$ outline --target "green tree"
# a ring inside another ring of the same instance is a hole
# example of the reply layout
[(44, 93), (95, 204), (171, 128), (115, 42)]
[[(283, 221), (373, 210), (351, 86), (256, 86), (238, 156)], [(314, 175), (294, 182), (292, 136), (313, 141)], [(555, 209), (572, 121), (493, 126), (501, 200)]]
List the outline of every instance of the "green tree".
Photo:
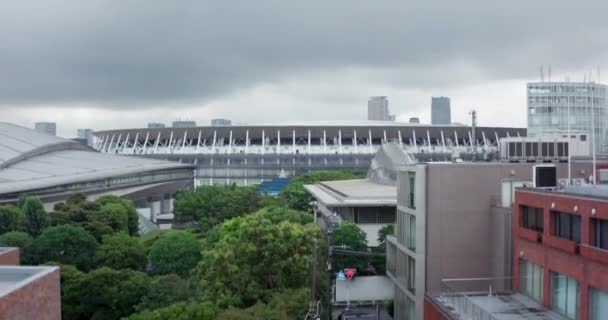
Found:
[[(331, 236), (332, 245), (334, 246), (332, 261), (332, 265), (336, 273), (339, 269), (349, 268), (356, 268), (360, 272), (366, 269), (368, 264), (369, 258), (365, 254), (368, 250), (366, 235), (355, 223), (343, 222), (333, 229)], [(344, 246), (345, 250), (350, 251), (351, 252), (342, 252), (343, 250), (335, 247)], [(363, 255), (352, 252), (360, 252), (364, 253)]]
[(44, 263), (50, 261), (55, 261), (66, 264), (70, 264), (75, 266), (82, 270), (87, 270), (93, 265), (93, 259), (97, 245), (96, 239), (80, 227), (68, 225), (60, 226), (47, 228), (39, 237), (35, 239), (31, 247), (32, 257), (33, 262), (37, 264)]
[(12, 231), (18, 231), (23, 221), (22, 211), (18, 207), (11, 205), (2, 205), (0, 208), (0, 234)]
[(260, 201), (260, 196), (256, 194), (256, 187), (238, 187), (233, 185), (231, 186), (208, 186), (200, 187), (193, 191), (180, 192), (176, 196), (174, 213), (176, 220), (182, 222), (189, 222), (194, 221), (199, 223), (202, 230), (207, 231), (226, 220), (235, 217), (254, 212), (259, 209)]
[(127, 216), (127, 229), (129, 235), (134, 236), (139, 234), (139, 215), (132, 202), (128, 200), (115, 196), (109, 195), (100, 197), (95, 201), (103, 206), (111, 203), (115, 204), (119, 204), (125, 209)]
[[(215, 240), (204, 247), (202, 259), (197, 268), (197, 277), (201, 282), (201, 287), (205, 289), (205, 296), (222, 307), (249, 307), (260, 301), (267, 301), (275, 290), (300, 288), (307, 285), (309, 277), (309, 270), (312, 259), (312, 239), (317, 237), (319, 244), (319, 253), (325, 252), (326, 248), (319, 230), (314, 224), (304, 225), (288, 221), (284, 221), (277, 223), (268, 218), (269, 212), (263, 210), (260, 212), (229, 220), (219, 227)], [(319, 266), (323, 269), (324, 259), (319, 254)], [(320, 288), (325, 281), (320, 280)]]
[(312, 172), (296, 178), (283, 190), (280, 196), (291, 209), (307, 212), (310, 212), (312, 209), (310, 204), (313, 200), (312, 196), (304, 189), (304, 184), (313, 184), (324, 181), (360, 179), (365, 177), (364, 173), (360, 172), (344, 171), (323, 171), (319, 172)]
[(82, 282), (85, 274), (73, 266), (53, 262), (48, 264), (59, 266), (61, 275), (61, 302), (62, 318), (66, 320), (86, 319), (84, 316), (85, 311), (81, 303), (81, 291), (87, 289), (82, 286)]
[(40, 200), (37, 197), (29, 196), (25, 198), (22, 209), (24, 228), (29, 234), (35, 237), (41, 234), (42, 230), (46, 228), (48, 224), (48, 219), (47, 214)]
[(167, 307), (155, 310), (146, 310), (130, 316), (125, 320), (189, 320), (193, 319), (200, 320), (215, 320), (217, 315), (217, 307), (213, 304), (209, 302), (195, 303), (180, 303), (174, 304)]
[(79, 287), (75, 290), (80, 294), (78, 299), (82, 309), (82, 318), (95, 320), (116, 319), (127, 316), (135, 312), (135, 307), (147, 293), (149, 286), (149, 279), (144, 273), (127, 269), (118, 271), (105, 267), (89, 272), (83, 277)]
[(30, 264), (31, 254), (31, 246), (34, 240), (30, 235), (24, 232), (16, 231), (12, 231), (0, 235), (0, 246), (14, 247), (18, 247), (20, 250), (20, 258), (21, 264)]
[(138, 238), (131, 237), (125, 233), (118, 233), (116, 234), (104, 236), (102, 243), (97, 249), (95, 256), (95, 266), (105, 266), (114, 269), (131, 269), (141, 271), (145, 270), (147, 262), (147, 257), (143, 246)]
[(152, 246), (150, 252), (150, 258), (154, 274), (167, 274), (174, 273), (185, 277), (197, 264), (201, 258), (201, 246), (199, 242), (191, 232), (183, 231), (171, 231), (162, 235)]
[(274, 320), (304, 319), (308, 309), (309, 291), (307, 288), (290, 290), (284, 290), (274, 293), (268, 303), (258, 302), (253, 306), (246, 309), (236, 309), (232, 308), (222, 312), (218, 316), (217, 320), (255, 320), (259, 319)]
[(395, 233), (395, 228), (394, 224), (389, 224), (384, 226), (380, 229), (378, 233), (378, 237), (379, 247), (384, 247), (386, 246), (386, 242), (387, 236), (396, 234)]
[(0, 246), (19, 247), (22, 251), (30, 246), (33, 242), (33, 238), (28, 234), (24, 232), (17, 231), (8, 232), (0, 235)]
[(148, 293), (143, 297), (141, 301), (136, 307), (138, 311), (159, 309), (180, 302), (197, 301), (200, 297), (201, 291), (196, 282), (189, 279), (184, 279), (175, 274), (170, 274), (168, 275), (158, 276), (153, 278), (150, 283), (150, 287)]

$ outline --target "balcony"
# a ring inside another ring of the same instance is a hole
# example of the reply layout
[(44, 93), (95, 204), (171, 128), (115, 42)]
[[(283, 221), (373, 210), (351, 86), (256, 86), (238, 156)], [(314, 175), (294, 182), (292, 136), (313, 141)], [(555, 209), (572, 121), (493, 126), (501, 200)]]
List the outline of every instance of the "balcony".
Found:
[(594, 261), (605, 264), (608, 264), (608, 250), (593, 246), (581, 244), (580, 247), (580, 252), (581, 256)]
[(544, 244), (550, 247), (555, 248), (560, 250), (574, 255), (579, 253), (579, 245), (574, 241), (565, 238), (561, 238), (553, 235), (551, 235), (544, 238)]
[(511, 278), (477, 278), (473, 279), (447, 279), (442, 281), (442, 288), (440, 293), (427, 294), (434, 308), (439, 309), (452, 320), (527, 320), (532, 319), (555, 320), (566, 320), (561, 315), (546, 309), (534, 300), (522, 294), (510, 290)]
[(523, 227), (518, 227), (516, 230), (518, 238), (519, 237), (533, 242), (537, 242), (542, 243), (542, 239), (543, 239), (542, 235), (542, 231), (539, 231)]

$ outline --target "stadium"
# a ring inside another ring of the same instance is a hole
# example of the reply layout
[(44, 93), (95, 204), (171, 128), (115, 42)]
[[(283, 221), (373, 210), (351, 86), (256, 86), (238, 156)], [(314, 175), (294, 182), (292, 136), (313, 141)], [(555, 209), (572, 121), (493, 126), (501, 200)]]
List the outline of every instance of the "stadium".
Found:
[(426, 125), (383, 121), (377, 122), (364, 121), (360, 122), (335, 122), (291, 123), (268, 125), (207, 126), (184, 128), (158, 128), (120, 129), (95, 132), (93, 148), (103, 153), (143, 157), (175, 161), (196, 166), (195, 185), (221, 185), (226, 184), (249, 185), (258, 184), (278, 176), (297, 176), (311, 171), (334, 170), (354, 170), (367, 171), (373, 156), (383, 143), (391, 141), (396, 142), (407, 151), (416, 155), (418, 159), (439, 160), (446, 158), (456, 152), (463, 158), (476, 156), (490, 158), (497, 154), (499, 138), (526, 136), (526, 128), (476, 127), (473, 131), (472, 127), (461, 125)]

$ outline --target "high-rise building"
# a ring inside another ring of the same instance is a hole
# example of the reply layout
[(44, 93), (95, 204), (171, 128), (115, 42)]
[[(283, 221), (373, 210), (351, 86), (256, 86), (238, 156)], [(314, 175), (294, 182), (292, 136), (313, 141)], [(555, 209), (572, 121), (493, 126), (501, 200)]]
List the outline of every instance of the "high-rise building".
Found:
[(369, 98), (368, 103), (368, 120), (373, 121), (391, 121), (391, 115), (389, 111), (389, 104), (388, 100), (386, 96), (375, 96)]
[(591, 82), (535, 82), (527, 84), (527, 94), (528, 136), (540, 136), (547, 133), (559, 133), (567, 136), (569, 123), (571, 132), (586, 131), (595, 137), (594, 141), (596, 153), (608, 153), (607, 126), (608, 118), (606, 95), (608, 86)]
[(431, 110), (431, 124), (451, 124), (451, 114), (450, 97), (432, 97)]
[(231, 120), (227, 119), (212, 119), (211, 122), (211, 126), (215, 127), (218, 126), (230, 126), (231, 124)]
[(35, 123), (35, 130), (38, 132), (54, 136), (56, 136), (56, 123), (52, 122), (39, 122)]
[(149, 122), (147, 126), (149, 128), (165, 128), (165, 124), (163, 123), (153, 122)]
[(196, 127), (196, 123), (195, 121), (187, 120), (177, 120), (172, 122), (172, 127), (175, 128), (187, 128)]
[(80, 139), (90, 140), (92, 138), (93, 134), (93, 130), (88, 128), (84, 128), (82, 129), (77, 129), (77, 138)]

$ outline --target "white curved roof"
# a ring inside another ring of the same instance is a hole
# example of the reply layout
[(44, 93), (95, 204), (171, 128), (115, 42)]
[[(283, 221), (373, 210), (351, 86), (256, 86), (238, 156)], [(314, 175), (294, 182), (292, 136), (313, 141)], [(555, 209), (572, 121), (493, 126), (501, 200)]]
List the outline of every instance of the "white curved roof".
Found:
[(39, 133), (33, 130), (0, 121), (0, 194), (22, 192), (68, 184), (99, 180), (107, 178), (160, 170), (186, 168), (192, 166), (177, 163), (99, 153), (88, 147), (73, 141)]

